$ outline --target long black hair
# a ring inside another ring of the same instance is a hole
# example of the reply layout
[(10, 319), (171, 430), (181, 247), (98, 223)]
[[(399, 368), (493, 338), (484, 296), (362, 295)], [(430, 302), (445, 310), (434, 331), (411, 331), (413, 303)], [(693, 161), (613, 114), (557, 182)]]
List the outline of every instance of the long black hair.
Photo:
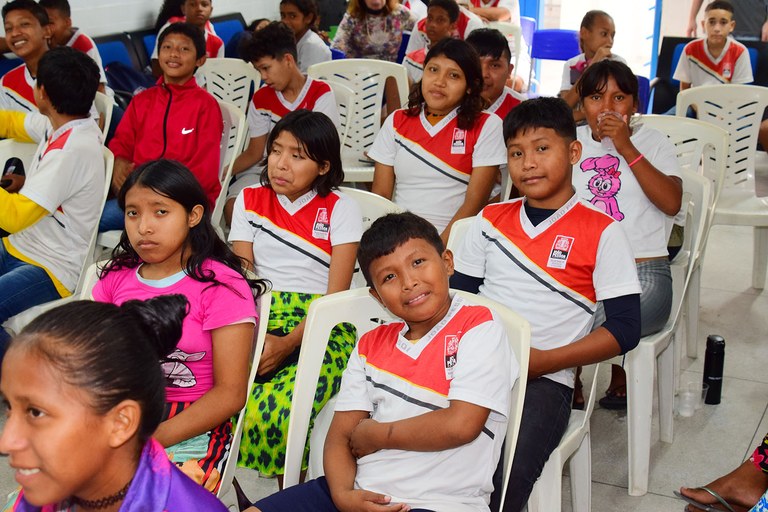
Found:
[[(481, 95), (483, 83), (481, 65), (477, 52), (465, 41), (446, 37), (430, 49), (425, 58), (424, 69), (426, 70), (430, 60), (439, 56), (443, 56), (455, 62), (464, 73), (467, 89), (457, 111), (457, 124), (460, 129), (470, 129), (484, 108), (485, 102)], [(418, 116), (425, 102), (422, 90), (422, 80), (411, 86), (408, 102), (407, 116)]]
[[(245, 273), (243, 260), (235, 254), (217, 234), (212, 224), (208, 200), (203, 189), (191, 171), (179, 162), (166, 159), (161, 159), (144, 163), (131, 172), (118, 193), (118, 203), (121, 209), (125, 210), (126, 196), (129, 190), (135, 186), (146, 187), (161, 195), (181, 204), (188, 214), (198, 205), (203, 206), (203, 213), (200, 222), (191, 228), (185, 242), (186, 250), (189, 255), (184, 270), (187, 275), (197, 281), (219, 285), (214, 272), (203, 267), (206, 260), (214, 260), (234, 270), (244, 277), (258, 297), (270, 288), (269, 281), (248, 278)], [(125, 229), (119, 243), (112, 252), (111, 259), (103, 268), (100, 277), (124, 268), (135, 268), (141, 264), (140, 257), (131, 244)]]

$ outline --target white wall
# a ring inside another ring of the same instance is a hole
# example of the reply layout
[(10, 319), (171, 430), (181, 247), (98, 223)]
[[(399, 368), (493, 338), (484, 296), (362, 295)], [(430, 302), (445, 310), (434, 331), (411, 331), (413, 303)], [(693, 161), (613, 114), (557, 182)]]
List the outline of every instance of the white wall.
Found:
[[(161, 4), (161, 0), (70, 0), (73, 22), (91, 36), (105, 35), (117, 32), (143, 29), (153, 25)], [(256, 18), (279, 18), (278, 0), (215, 0), (213, 16), (235, 12), (241, 12), (247, 23)]]

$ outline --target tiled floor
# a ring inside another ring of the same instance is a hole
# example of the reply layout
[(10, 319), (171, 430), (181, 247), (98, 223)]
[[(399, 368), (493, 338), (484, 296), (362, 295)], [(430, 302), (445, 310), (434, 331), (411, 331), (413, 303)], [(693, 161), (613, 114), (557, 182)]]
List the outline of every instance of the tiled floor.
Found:
[[(674, 443), (668, 444), (658, 440), (658, 415), (654, 412), (649, 493), (642, 497), (627, 496), (626, 418), (624, 414), (596, 408), (592, 418), (592, 509), (599, 512), (608, 511), (662, 512), (683, 510), (683, 503), (673, 497), (672, 491), (683, 485), (702, 485), (731, 470), (745, 458), (768, 431), (768, 372), (763, 373), (761, 369), (768, 356), (768, 292), (751, 288), (752, 238), (750, 229), (718, 226), (712, 229), (703, 268), (699, 337), (699, 358), (694, 360), (683, 358), (683, 379), (701, 379), (706, 334), (717, 333), (726, 338), (725, 374), (721, 405), (706, 405), (691, 418), (676, 417)], [(237, 476), (249, 496), (254, 499), (267, 495), (276, 489), (275, 481), (258, 478), (253, 471), (240, 469)], [(0, 496), (16, 487), (13, 477), (5, 462), (0, 462)], [(563, 511), (570, 511), (567, 477), (564, 481)], [(599, 390), (607, 387), (608, 371), (603, 369)]]

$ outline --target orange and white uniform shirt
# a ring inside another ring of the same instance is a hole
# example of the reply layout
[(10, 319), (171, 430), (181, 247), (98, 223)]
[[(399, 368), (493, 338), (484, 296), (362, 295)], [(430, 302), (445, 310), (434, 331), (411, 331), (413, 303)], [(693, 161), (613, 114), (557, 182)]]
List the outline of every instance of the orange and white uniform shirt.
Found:
[(326, 294), (333, 246), (359, 242), (362, 232), (362, 215), (356, 201), (337, 191), (333, 191), (325, 197), (321, 197), (313, 190), (291, 202), (286, 196), (275, 193), (270, 187), (255, 186), (243, 189), (236, 199), (229, 238), (230, 242), (241, 241), (253, 243), (254, 271), (259, 277), (269, 279), (272, 283), (273, 290), (319, 294)]
[[(545, 220), (535, 226), (526, 215), (523, 198), (487, 206), (476, 217), (455, 257), (456, 270), (466, 275), (485, 279), (478, 293), (505, 305), (527, 319), (531, 326), (531, 347), (543, 350), (558, 348), (581, 338), (590, 332), (598, 301), (641, 292), (630, 244), (620, 225), (604, 213), (575, 196)], [(573, 388), (574, 376), (573, 369), (566, 369), (545, 376)]]
[(462, 400), (491, 410), (480, 435), (470, 443), (448, 450), (419, 452), (389, 449), (380, 450), (357, 460), (355, 487), (392, 496), (392, 502), (406, 502), (414, 508), (424, 508), (444, 512), (487, 511), (493, 473), (499, 458), (508, 420), (511, 390), (519, 375), (519, 365), (511, 350), (502, 324), (487, 307), (467, 304), (461, 297), (455, 296), (446, 316), (421, 339), (409, 340), (404, 337), (409, 327), (401, 320), (387, 323), (363, 335), (351, 355), (344, 373), (335, 411), (369, 411), (372, 419), (379, 422), (398, 421), (449, 407), (451, 400)]

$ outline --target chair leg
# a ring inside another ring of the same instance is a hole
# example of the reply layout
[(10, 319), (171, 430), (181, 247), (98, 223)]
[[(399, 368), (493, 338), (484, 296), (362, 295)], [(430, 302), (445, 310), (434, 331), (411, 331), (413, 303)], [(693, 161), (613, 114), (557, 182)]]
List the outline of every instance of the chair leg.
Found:
[(642, 340), (638, 346), (627, 354), (627, 363), (625, 368), (627, 375), (627, 417), (628, 439), (628, 494), (632, 496), (641, 496), (647, 494), (649, 474), (651, 425), (652, 416), (653, 382), (655, 363), (655, 358), (651, 347), (644, 347)]
[(563, 464), (556, 449), (550, 456), (542, 471), (542, 472), (533, 489), (527, 505), (528, 512), (560, 512), (562, 505), (562, 476)]
[(591, 512), (591, 447), (590, 432), (587, 431), (579, 447), (572, 456), (569, 462), (570, 483), (572, 504), (572, 508), (573, 512)]
[(752, 284), (753, 288), (763, 290), (766, 278), (766, 273), (768, 266), (768, 227), (754, 227), (753, 271)]
[(700, 299), (701, 269), (701, 263), (696, 261), (692, 272), (684, 303), (686, 320), (686, 338), (687, 356), (691, 358), (697, 358), (698, 330)]
[[(675, 351), (673, 343), (671, 343), (662, 351), (657, 360), (658, 368), (657, 377), (658, 385), (660, 429), (660, 440), (667, 443), (673, 443), (673, 417), (675, 382), (674, 367)], [(675, 336), (674, 332), (670, 335)]]

